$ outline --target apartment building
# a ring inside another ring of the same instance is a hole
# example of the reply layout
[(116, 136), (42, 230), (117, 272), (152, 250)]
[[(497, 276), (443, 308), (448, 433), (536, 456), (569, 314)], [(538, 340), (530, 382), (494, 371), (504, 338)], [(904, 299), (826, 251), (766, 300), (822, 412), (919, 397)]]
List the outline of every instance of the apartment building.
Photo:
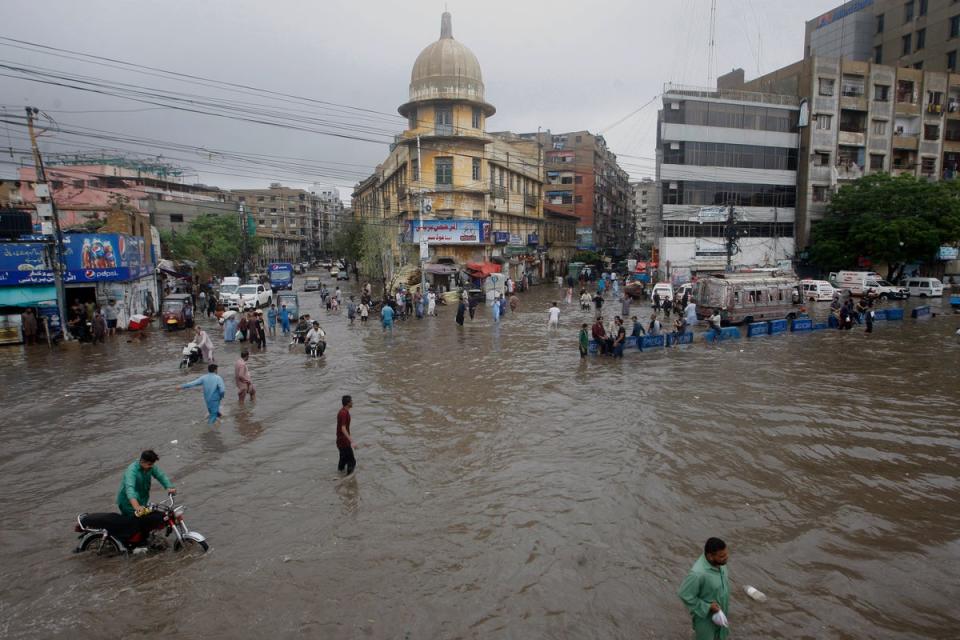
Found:
[(283, 186), (279, 183), (272, 183), (268, 189), (238, 189), (230, 192), (227, 201), (238, 206), (242, 204), (246, 213), (253, 216), (257, 236), (263, 239), (257, 261), (258, 267), (262, 267), (271, 262), (297, 262), (316, 255), (313, 227), (317, 199), (307, 190)]
[(929, 71), (956, 72), (960, 48), (960, 3), (952, 0), (851, 0), (806, 22), (804, 57), (838, 58)]
[(345, 220), (345, 209), (338, 189), (315, 184), (310, 190), (313, 207), (313, 224), (312, 229), (313, 257), (328, 255), (333, 250), (332, 241), (338, 232), (340, 224)]
[(633, 227), (635, 231), (633, 250), (641, 250), (647, 248), (654, 241), (655, 216), (659, 206), (659, 197), (658, 182), (652, 178), (644, 178), (641, 180), (630, 183), (632, 194), (632, 207)]
[(844, 183), (874, 172), (887, 172), (894, 175), (907, 174), (932, 180), (955, 178), (960, 167), (960, 75), (814, 56), (741, 85), (746, 90), (786, 93), (805, 99), (809, 125), (801, 127), (797, 198), (797, 247), (807, 247), (811, 228), (825, 213), (831, 194)]
[(734, 214), (737, 237), (731, 264), (736, 268), (778, 266), (794, 257), (794, 227), (799, 139), (797, 124), (800, 103), (796, 96), (725, 89), (706, 89), (665, 85), (657, 131), (656, 179), (660, 186), (661, 202), (655, 226), (660, 276), (681, 283), (698, 273), (725, 269), (727, 256), (726, 229), (731, 206)]
[(619, 165), (615, 154), (609, 150), (603, 136), (591, 134), (588, 130), (556, 134), (549, 132), (519, 134), (521, 138), (539, 141), (542, 149), (545, 176), (544, 191), (544, 204), (553, 210), (576, 216), (579, 220), (576, 231), (578, 248), (602, 251), (616, 257), (624, 256), (634, 248), (634, 233), (629, 176)]

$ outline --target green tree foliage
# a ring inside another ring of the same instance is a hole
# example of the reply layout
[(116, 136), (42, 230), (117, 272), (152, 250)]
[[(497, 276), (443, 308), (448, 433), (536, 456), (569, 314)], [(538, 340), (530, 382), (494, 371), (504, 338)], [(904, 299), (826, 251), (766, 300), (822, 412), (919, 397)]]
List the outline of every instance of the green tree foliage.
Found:
[[(161, 239), (169, 255), (175, 260), (189, 260), (196, 263), (196, 272), (202, 275), (228, 275), (240, 270), (244, 244), (244, 231), (235, 215), (207, 215), (201, 216), (190, 222), (186, 230), (182, 232), (162, 232)], [(249, 258), (257, 253), (263, 239), (249, 236), (246, 239), (246, 254)]]
[(360, 259), (362, 243), (363, 230), (364, 226), (361, 222), (355, 220), (351, 220), (340, 225), (337, 235), (333, 237), (331, 249), (335, 257), (347, 261), (351, 266), (356, 278), (359, 280), (357, 265)]
[(593, 265), (602, 263), (602, 258), (597, 252), (586, 250), (579, 250), (573, 256), (570, 262), (581, 262), (589, 265)]
[(357, 223), (361, 227), (358, 258), (361, 272), (371, 281), (380, 283), (385, 299), (388, 294), (387, 283), (392, 275), (393, 257), (391, 247), (390, 227), (383, 223), (371, 222), (369, 223)]
[(889, 280), (898, 281), (904, 265), (914, 262), (933, 259), (940, 245), (953, 243), (960, 239), (960, 185), (955, 182), (930, 182), (910, 176), (893, 177), (888, 174), (872, 174), (843, 186), (833, 196), (824, 219), (813, 227), (810, 256), (813, 262), (825, 270), (856, 268), (859, 257), (866, 257), (875, 263), (887, 263)]

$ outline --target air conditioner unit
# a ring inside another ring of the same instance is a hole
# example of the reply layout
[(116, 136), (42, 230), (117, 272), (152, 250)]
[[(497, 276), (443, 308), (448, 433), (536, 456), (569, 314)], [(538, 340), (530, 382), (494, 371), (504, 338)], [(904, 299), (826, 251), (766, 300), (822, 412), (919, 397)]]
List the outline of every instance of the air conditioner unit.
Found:
[(673, 110), (679, 110), (680, 108), (680, 103), (678, 102), (674, 102), (670, 103), (670, 109)]
[(673, 150), (677, 150), (680, 148), (680, 144), (677, 142), (671, 142), (670, 145), (670, 149)]
[(670, 182), (668, 188), (671, 190), (677, 190), (678, 188), (678, 183), (674, 182)]

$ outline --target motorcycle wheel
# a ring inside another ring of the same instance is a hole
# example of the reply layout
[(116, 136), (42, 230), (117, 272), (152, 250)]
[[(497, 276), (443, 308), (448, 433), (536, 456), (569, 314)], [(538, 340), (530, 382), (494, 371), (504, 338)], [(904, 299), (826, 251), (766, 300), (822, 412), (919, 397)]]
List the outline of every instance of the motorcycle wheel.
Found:
[(83, 540), (79, 548), (79, 552), (104, 557), (113, 557), (125, 554), (125, 552), (114, 538), (109, 536), (105, 538), (98, 536), (90, 536)]
[(198, 542), (189, 538), (185, 538), (182, 542), (178, 538), (174, 543), (173, 548), (175, 552), (192, 556), (197, 555), (197, 556), (202, 555), (208, 551), (209, 547), (208, 543), (205, 541)]

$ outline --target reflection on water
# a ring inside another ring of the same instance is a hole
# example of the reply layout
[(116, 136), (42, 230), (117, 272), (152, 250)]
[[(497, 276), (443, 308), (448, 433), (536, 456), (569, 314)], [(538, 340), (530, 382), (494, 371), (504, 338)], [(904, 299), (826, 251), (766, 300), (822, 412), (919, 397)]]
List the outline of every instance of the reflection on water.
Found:
[[(119, 637), (136, 628), (148, 636), (183, 628), (198, 637), (493, 637), (684, 638), (688, 620), (674, 592), (708, 535), (720, 535), (731, 544), (732, 624), (737, 637), (947, 638), (955, 635), (957, 589), (952, 567), (960, 551), (960, 484), (956, 368), (960, 355), (952, 317), (877, 324), (874, 333), (828, 331), (625, 355), (625, 359), (579, 358), (576, 333), (591, 314), (563, 304), (560, 333), (547, 333), (546, 310), (558, 292), (545, 286), (522, 296), (521, 310), (493, 323), (488, 306), (457, 328), (450, 306), (438, 318), (398, 321), (390, 334), (373, 318), (366, 326), (320, 311), (317, 295), (300, 293), (307, 312), (320, 317), (330, 339), (327, 354), (315, 363), (280, 338), (249, 358), (258, 401), (238, 407), (230, 367), (242, 346), (222, 344), (221, 330), (211, 327), (227, 388), (223, 422), (209, 428), (199, 394), (177, 394), (174, 386), (201, 372), (176, 370), (186, 334), (153, 333), (141, 341), (35, 349), (0, 348), (4, 412), (0, 421), (0, 501), (6, 515), (2, 569), (3, 634), (18, 638)], [(199, 561), (180, 561), (168, 554), (105, 562), (71, 556), (73, 514), (110, 509), (125, 465), (147, 446), (158, 450), (162, 467), (176, 480), (190, 525), (209, 537), (214, 551)], [(336, 476), (335, 417), (344, 393), (354, 395), (353, 432), (359, 444), (357, 478), (342, 480)], [(742, 584), (754, 584), (771, 598), (762, 606), (741, 595)]]

